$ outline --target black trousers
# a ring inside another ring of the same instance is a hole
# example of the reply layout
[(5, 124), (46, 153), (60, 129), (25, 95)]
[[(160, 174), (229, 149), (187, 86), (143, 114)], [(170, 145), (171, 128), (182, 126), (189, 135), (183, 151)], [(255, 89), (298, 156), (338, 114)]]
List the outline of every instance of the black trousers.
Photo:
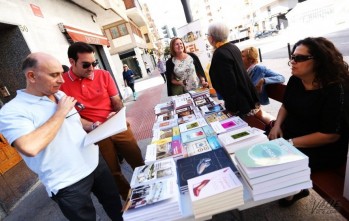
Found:
[(51, 197), (59, 206), (63, 214), (68, 220), (77, 221), (96, 221), (96, 213), (91, 196), (91, 191), (96, 196), (111, 220), (116, 221), (122, 221), (122, 206), (117, 187), (109, 169), (101, 154), (99, 154), (99, 163), (96, 169), (89, 175), (76, 183), (62, 189), (55, 195)]
[(127, 83), (127, 84), (131, 89), (133, 93), (135, 93), (134, 84), (135, 83)]

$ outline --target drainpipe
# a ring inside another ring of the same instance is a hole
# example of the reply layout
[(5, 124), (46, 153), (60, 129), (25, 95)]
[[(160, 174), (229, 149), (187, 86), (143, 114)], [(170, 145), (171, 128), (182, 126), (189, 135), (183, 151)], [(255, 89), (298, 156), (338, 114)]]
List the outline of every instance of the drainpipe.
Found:
[(189, 2), (191, 0), (181, 0), (183, 7), (187, 23), (191, 23), (193, 20), (192, 16)]

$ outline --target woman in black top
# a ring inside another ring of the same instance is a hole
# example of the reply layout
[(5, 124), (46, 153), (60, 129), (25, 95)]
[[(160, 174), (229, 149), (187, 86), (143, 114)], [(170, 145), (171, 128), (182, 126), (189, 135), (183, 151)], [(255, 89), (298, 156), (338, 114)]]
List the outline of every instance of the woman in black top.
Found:
[[(348, 149), (348, 128), (345, 122), (345, 115), (348, 110), (345, 110), (345, 97), (349, 95), (345, 93), (345, 88), (349, 83), (349, 74), (348, 65), (343, 59), (342, 55), (331, 42), (322, 37), (316, 38), (306, 38), (297, 42), (293, 47), (291, 59), (289, 63), (293, 76), (289, 79), (284, 96), (283, 104), (280, 109), (274, 127), (270, 130), (269, 139), (275, 139), (282, 136), (309, 157), (309, 165), (312, 171), (326, 168), (335, 167), (345, 162)], [(296, 200), (292, 200), (292, 204)]]

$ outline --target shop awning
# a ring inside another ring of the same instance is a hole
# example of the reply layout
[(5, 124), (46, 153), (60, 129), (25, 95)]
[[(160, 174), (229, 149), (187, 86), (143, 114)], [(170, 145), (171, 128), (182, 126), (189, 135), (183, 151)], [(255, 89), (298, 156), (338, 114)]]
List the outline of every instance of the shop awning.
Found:
[(101, 45), (105, 45), (109, 47), (110, 45), (108, 39), (103, 35), (98, 34), (86, 31), (80, 29), (65, 25), (63, 25), (64, 31), (67, 36), (68, 40), (68, 41), (79, 42), (77, 41), (84, 42), (90, 44)]

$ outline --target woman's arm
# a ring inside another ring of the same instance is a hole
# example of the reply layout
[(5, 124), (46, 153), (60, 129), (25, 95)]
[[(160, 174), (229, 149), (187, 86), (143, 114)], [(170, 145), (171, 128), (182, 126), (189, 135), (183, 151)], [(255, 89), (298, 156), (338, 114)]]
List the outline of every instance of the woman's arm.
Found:
[(316, 147), (324, 145), (335, 142), (340, 138), (340, 135), (338, 134), (328, 134), (317, 132), (310, 134), (294, 138), (292, 138), (293, 145), (297, 147), (304, 148), (309, 148)]

